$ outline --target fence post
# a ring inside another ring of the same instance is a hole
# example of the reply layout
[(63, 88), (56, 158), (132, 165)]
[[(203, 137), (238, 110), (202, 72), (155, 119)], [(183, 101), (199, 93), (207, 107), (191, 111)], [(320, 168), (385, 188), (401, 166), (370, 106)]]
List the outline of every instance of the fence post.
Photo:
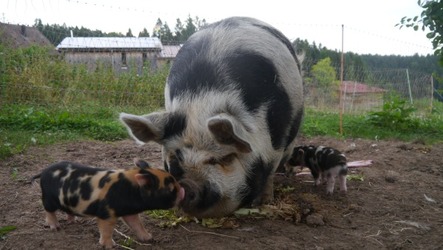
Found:
[(413, 100), (411, 86), (409, 75), (409, 71), (410, 70), (406, 69), (406, 74), (407, 78), (408, 88), (410, 99), (410, 103), (413, 104)]

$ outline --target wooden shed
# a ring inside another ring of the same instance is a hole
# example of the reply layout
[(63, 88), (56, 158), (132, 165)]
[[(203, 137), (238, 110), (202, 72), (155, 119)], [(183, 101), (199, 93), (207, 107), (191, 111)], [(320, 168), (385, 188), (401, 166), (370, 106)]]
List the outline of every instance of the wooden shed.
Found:
[(140, 75), (144, 68), (154, 69), (158, 67), (158, 59), (161, 55), (162, 47), (161, 41), (156, 37), (70, 37), (66, 37), (57, 47), (58, 51), (63, 54), (66, 60), (71, 63), (79, 63), (86, 64), (89, 70), (94, 70), (99, 65), (106, 67), (112, 67), (115, 73), (130, 72), (135, 70)]
[(366, 111), (373, 110), (382, 106), (383, 104), (383, 96), (386, 90), (377, 87), (371, 86), (367, 84), (354, 81), (343, 81), (343, 83), (340, 87), (340, 89), (344, 103), (345, 111), (352, 112)]

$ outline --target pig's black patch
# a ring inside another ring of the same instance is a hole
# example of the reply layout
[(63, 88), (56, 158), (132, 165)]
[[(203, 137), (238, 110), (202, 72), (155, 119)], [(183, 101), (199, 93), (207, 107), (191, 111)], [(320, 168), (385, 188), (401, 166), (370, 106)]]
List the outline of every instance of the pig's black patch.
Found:
[(90, 203), (90, 204), (83, 213), (86, 215), (96, 216), (97, 217), (104, 220), (110, 218), (110, 215), (108, 209), (106, 209), (106, 202), (103, 200), (95, 200), (94, 202)]
[(109, 175), (113, 172), (110, 171), (107, 171), (105, 175), (99, 180), (99, 188), (103, 188), (107, 182), (111, 181), (111, 179)]
[(208, 208), (213, 206), (215, 203), (219, 201), (221, 197), (220, 193), (214, 190), (209, 182), (205, 182), (202, 189), (201, 190), (200, 196), (201, 198), (199, 202), (196, 207), (199, 209), (204, 210)]
[(183, 176), (185, 172), (181, 166), (180, 162), (177, 156), (172, 156), (171, 158), (170, 156), (169, 164), (165, 164), (168, 165), (168, 170), (170, 174), (174, 176), (177, 180), (180, 180)]
[(163, 140), (166, 140), (172, 137), (176, 136), (180, 136), (186, 128), (186, 115), (184, 114), (175, 113), (170, 115), (168, 120), (164, 128)]
[(78, 205), (79, 201), (79, 196), (77, 195), (71, 195), (68, 200), (68, 203), (67, 204), (72, 207), (76, 207)]
[(170, 70), (170, 76), (168, 79), (169, 90), (171, 101), (175, 96), (198, 94), (199, 92), (221, 87), (221, 84), (214, 84), (219, 81), (220, 77), (217, 73), (217, 66), (207, 59), (207, 52), (212, 42), (208, 35), (197, 40), (189, 40), (180, 50), (176, 57), (176, 59)]
[(271, 172), (273, 167), (270, 163), (266, 163), (260, 158), (255, 161), (252, 165), (251, 171), (251, 175), (248, 176), (247, 180), (247, 184), (248, 188), (243, 191), (242, 195), (243, 199), (240, 206), (247, 206), (251, 205), (256, 198), (263, 193), (264, 188)]
[(90, 183), (91, 179), (91, 177), (88, 177), (87, 179), (83, 181), (80, 185), (80, 195), (83, 200), (89, 200), (91, 196), (93, 189), (92, 191), (92, 187)]
[(300, 109), (296, 114), (296, 115), (292, 120), (290, 124), (290, 130), (287, 138), (285, 147), (287, 148), (297, 135), (298, 132), (303, 118), (303, 109)]
[(265, 105), (268, 107), (267, 114), (267, 121), (270, 132), (272, 145), (275, 150), (285, 146), (286, 142), (285, 136), (287, 132), (287, 128), (291, 123), (291, 118), (292, 110), (288, 95), (282, 85), (278, 76), (278, 72), (270, 59), (251, 51), (239, 50), (226, 60), (228, 65), (228, 70), (230, 77), (238, 83), (237, 87), (241, 90), (244, 102), (249, 112), (256, 112), (261, 106)]

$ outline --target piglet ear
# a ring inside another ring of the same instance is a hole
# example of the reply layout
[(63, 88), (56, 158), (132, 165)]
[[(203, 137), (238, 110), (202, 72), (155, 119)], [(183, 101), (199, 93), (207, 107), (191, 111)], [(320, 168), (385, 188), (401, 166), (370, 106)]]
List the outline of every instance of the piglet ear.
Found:
[(135, 177), (136, 180), (139, 185), (139, 186), (143, 186), (150, 185), (151, 183), (149, 179), (146, 175), (140, 174), (136, 174)]
[(151, 167), (150, 166), (149, 163), (141, 159), (136, 158), (135, 160), (134, 158), (134, 164), (138, 167), (142, 169), (146, 169)]
[(303, 149), (299, 149), (297, 153), (298, 155), (298, 157), (303, 157), (304, 155), (304, 150)]

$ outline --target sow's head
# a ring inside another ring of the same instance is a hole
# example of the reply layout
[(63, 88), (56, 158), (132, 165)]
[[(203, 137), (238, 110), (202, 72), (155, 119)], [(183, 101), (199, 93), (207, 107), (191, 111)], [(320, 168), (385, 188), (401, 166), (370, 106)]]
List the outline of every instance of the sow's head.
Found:
[(180, 115), (169, 112), (158, 112), (143, 116), (139, 116), (122, 113), (119, 118), (126, 126), (131, 136), (139, 142), (144, 143), (151, 141), (155, 141), (163, 146), (163, 152), (164, 168), (172, 174), (180, 183), (185, 190), (185, 196), (180, 205), (185, 213), (198, 217), (213, 217), (222, 216), (230, 213), (244, 203), (252, 200), (247, 180), (248, 174), (242, 158), (251, 153), (250, 144), (242, 138), (242, 131), (235, 131), (240, 128), (226, 115), (217, 115), (207, 120), (205, 129), (195, 131), (187, 125), (187, 119), (185, 115)]

